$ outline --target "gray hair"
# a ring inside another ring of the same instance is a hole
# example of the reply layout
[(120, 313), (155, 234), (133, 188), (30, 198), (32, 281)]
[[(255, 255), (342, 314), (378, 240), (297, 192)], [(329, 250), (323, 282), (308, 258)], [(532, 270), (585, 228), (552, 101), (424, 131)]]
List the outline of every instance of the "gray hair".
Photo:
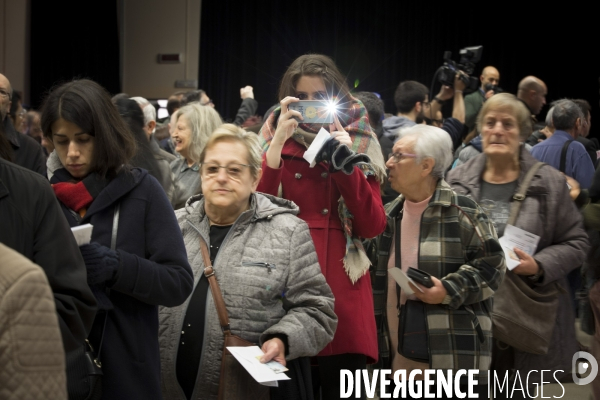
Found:
[(546, 116), (545, 121), (546, 126), (553, 128), (554, 126), (552, 120), (552, 118), (554, 107), (551, 107)]
[(584, 117), (583, 113), (580, 107), (572, 101), (567, 99), (563, 99), (555, 102), (551, 110), (552, 116), (552, 124), (555, 129), (565, 131), (572, 130), (575, 126), (578, 118), (582, 122), (586, 120), (587, 116)]
[(431, 158), (436, 162), (431, 173), (432, 177), (438, 178), (442, 178), (450, 166), (453, 159), (452, 144), (452, 140), (447, 132), (439, 128), (427, 125), (417, 124), (410, 128), (404, 129), (399, 132), (399, 137), (401, 138), (414, 136), (415, 138), (413, 149), (417, 157), (418, 162), (425, 158)]
[(182, 115), (188, 120), (191, 131), (191, 138), (188, 153), (190, 159), (195, 162), (199, 162), (201, 154), (210, 136), (222, 123), (220, 116), (212, 107), (208, 107), (202, 106), (198, 103), (191, 103), (177, 110), (175, 119), (178, 121)]
[(262, 149), (259, 143), (258, 136), (254, 133), (248, 132), (233, 124), (224, 124), (213, 132), (205, 146), (200, 156), (200, 164), (204, 161), (207, 152), (217, 143), (226, 141), (242, 143), (248, 151), (248, 162), (252, 175), (256, 178), (261, 167), (262, 163)]
[(135, 101), (139, 104), (142, 109), (144, 116), (144, 125), (146, 125), (152, 121), (156, 121), (156, 110), (154, 106), (146, 99), (142, 97), (131, 97), (130, 99)]

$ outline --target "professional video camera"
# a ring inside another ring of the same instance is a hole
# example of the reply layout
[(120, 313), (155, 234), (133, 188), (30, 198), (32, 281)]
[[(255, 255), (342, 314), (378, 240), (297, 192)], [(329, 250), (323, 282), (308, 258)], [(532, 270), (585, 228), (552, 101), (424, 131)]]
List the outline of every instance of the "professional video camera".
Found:
[(477, 78), (472, 76), (476, 63), (480, 61), (483, 48), (482, 46), (465, 47), (459, 51), (460, 56), (460, 61), (457, 63), (451, 59), (451, 52), (447, 50), (444, 54), (444, 65), (437, 70), (436, 74), (440, 83), (449, 86), (453, 86), (455, 77), (458, 72), (461, 71), (461, 79), (466, 85), (464, 90), (465, 94), (473, 92), (477, 90), (479, 86), (479, 82)]

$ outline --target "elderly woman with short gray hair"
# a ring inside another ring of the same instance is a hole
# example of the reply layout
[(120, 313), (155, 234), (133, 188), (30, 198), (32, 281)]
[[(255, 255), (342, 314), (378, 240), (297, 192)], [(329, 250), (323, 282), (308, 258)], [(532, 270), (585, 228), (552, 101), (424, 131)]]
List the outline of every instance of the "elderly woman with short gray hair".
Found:
[[(292, 202), (255, 191), (262, 174), (262, 153), (257, 136), (231, 124), (224, 124), (213, 133), (200, 156), (200, 172), (202, 179), (202, 194), (192, 197), (184, 208), (176, 212), (195, 279), (195, 290), (181, 307), (160, 309), (160, 337), (163, 396), (169, 399), (216, 399), (219, 389), (219, 375), (224, 338), (207, 278), (203, 274), (205, 263), (200, 250), (202, 240), (208, 245), (215, 276), (222, 293), (232, 333), (261, 346), (264, 353), (263, 362), (275, 360), (283, 364), (301, 357), (314, 356), (331, 341), (337, 326), (337, 318), (333, 311), (334, 297), (321, 272), (308, 226), (296, 216), (300, 209)], [(299, 399), (300, 390), (281, 396), (273, 388), (271, 398)], [(304, 358), (304, 370), (309, 371), (308, 358)], [(280, 382), (280, 391), (285, 388), (286, 382)]]
[[(486, 381), (491, 351), (491, 298), (502, 280), (505, 268), (504, 256), (492, 225), (482, 210), (474, 201), (455, 193), (442, 177), (452, 161), (452, 144), (449, 135), (439, 128), (423, 125), (417, 125), (400, 132), (400, 138), (386, 164), (392, 188), (402, 195), (386, 206), (388, 222), (385, 232), (378, 238), (377, 277), (387, 276), (387, 285), (374, 293), (386, 293), (379, 299), (375, 299), (376, 305), (384, 303), (380, 331), (390, 337), (380, 336), (380, 349), (390, 346), (391, 360), (383, 360), (382, 368), (405, 369), (408, 373), (415, 369), (480, 369), (480, 382)], [(399, 333), (405, 328), (401, 324), (404, 306), (409, 300), (424, 302), (424, 317), (427, 321), (428, 359), (414, 361), (410, 355), (400, 353), (398, 343)], [(415, 295), (408, 295), (399, 288), (387, 271), (398, 267), (405, 271), (412, 267), (431, 275), (432, 287), (412, 287)]]

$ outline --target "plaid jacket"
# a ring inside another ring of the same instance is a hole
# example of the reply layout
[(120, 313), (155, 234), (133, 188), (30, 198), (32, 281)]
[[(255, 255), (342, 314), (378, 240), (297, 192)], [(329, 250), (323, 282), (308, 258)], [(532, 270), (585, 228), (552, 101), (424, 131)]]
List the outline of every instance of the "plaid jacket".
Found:
[[(419, 257), (419, 268), (440, 279), (448, 293), (442, 304), (426, 305), (428, 333), (430, 349), (430, 367), (436, 369), (480, 369), (480, 380), (486, 379), (491, 360), (492, 323), (491, 318), (492, 296), (502, 281), (506, 267), (503, 253), (493, 226), (482, 210), (473, 200), (455, 193), (442, 178), (421, 218)], [(386, 229), (369, 249), (375, 269), (371, 271), (372, 276), (375, 314), (378, 331), (379, 363), (374, 368), (390, 368), (390, 345), (386, 313), (387, 289), (387, 268), (396, 219), (401, 218), (404, 198), (400, 196), (385, 207), (388, 220)]]

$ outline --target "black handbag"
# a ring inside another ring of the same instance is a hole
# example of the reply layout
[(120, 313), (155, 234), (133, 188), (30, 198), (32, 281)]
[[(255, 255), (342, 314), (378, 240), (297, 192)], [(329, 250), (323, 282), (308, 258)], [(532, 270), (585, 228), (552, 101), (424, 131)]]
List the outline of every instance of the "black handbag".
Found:
[(67, 387), (70, 400), (76, 399), (93, 400), (99, 400), (102, 396), (102, 388), (101, 383), (103, 375), (100, 362), (97, 357), (87, 339), (86, 338), (85, 344), (74, 351), (67, 353), (66, 357), (67, 375)]
[(401, 306), (400, 313), (400, 322), (398, 342), (398, 352), (407, 359), (424, 363), (429, 363), (429, 347), (427, 331), (427, 323), (425, 305), (422, 301), (407, 300), (405, 304)]
[[(428, 335), (427, 331), (426, 306), (422, 301), (408, 300), (400, 308), (400, 317), (398, 335), (398, 353), (404, 357), (411, 360), (428, 364), (430, 360)], [(395, 234), (395, 268), (401, 268), (400, 249), (400, 223), (401, 218), (397, 218)], [(400, 290), (397, 284), (398, 301), (399, 303)], [(422, 274), (427, 274), (421, 271)]]
[[(97, 353), (86, 338), (84, 345), (66, 354), (67, 389), (69, 400), (98, 400), (102, 398), (102, 379), (103, 375), (100, 357), (104, 335), (108, 318), (108, 311), (106, 312)], [(119, 213), (119, 205), (116, 204), (114, 211), (111, 241), (111, 249), (116, 251), (116, 243), (118, 227)]]

